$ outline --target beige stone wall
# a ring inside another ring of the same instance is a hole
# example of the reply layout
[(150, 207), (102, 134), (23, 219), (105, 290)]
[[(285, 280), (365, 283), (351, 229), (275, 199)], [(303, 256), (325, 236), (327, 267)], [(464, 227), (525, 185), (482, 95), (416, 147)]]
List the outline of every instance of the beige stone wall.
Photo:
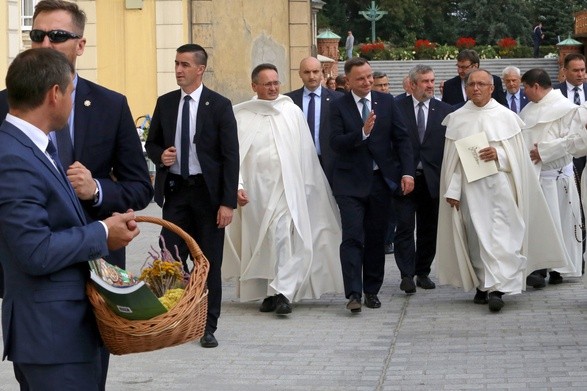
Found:
[(210, 57), (207, 73), (204, 78), (205, 84), (228, 97), (236, 104), (247, 100), (254, 94), (250, 86), (250, 72), (258, 63), (269, 62), (275, 64), (279, 71), (282, 84), (282, 92), (290, 91), (292, 84), (298, 85), (297, 69), (302, 58), (310, 54), (311, 35), (310, 20), (311, 15), (309, 0), (248, 0), (244, 1), (222, 0), (192, 0), (192, 41), (204, 46), (209, 53)]
[(19, 0), (0, 0), (0, 89), (5, 89), (5, 77), (9, 64), (21, 50), (22, 46), (22, 40), (20, 28), (21, 9)]

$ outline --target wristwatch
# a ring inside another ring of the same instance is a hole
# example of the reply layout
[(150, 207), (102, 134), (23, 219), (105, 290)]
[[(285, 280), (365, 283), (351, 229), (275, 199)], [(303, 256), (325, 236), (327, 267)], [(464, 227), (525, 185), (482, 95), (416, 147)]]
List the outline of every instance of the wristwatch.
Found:
[(96, 180), (96, 186), (95, 190), (93, 194), (93, 203), (94, 205), (98, 203), (100, 195), (100, 189)]

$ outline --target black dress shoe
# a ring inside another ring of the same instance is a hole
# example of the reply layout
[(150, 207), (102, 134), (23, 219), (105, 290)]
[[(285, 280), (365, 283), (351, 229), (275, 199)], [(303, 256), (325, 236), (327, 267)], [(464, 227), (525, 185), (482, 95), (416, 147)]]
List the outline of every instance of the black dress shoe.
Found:
[(489, 310), (492, 312), (498, 312), (503, 308), (504, 304), (502, 297), (503, 293), (498, 291), (493, 291), (495, 292), (490, 292), (488, 295), (488, 302)]
[(473, 300), (475, 304), (487, 304), (488, 302), (488, 294), (486, 291), (482, 291), (478, 289), (477, 290)]
[(435, 283), (427, 276), (417, 276), (416, 279), (416, 283), (417, 287), (419, 287), (423, 289), (435, 289), (436, 287)]
[(546, 286), (546, 282), (544, 277), (539, 273), (535, 272), (531, 272), (526, 278), (526, 284), (536, 289), (544, 288)]
[(275, 296), (270, 296), (265, 298), (262, 303), (259, 310), (261, 312), (272, 312), (276, 310), (277, 306), (277, 295), (273, 295)]
[(386, 244), (384, 247), (385, 254), (393, 254), (394, 252), (394, 247), (393, 243), (391, 244)]
[(563, 283), (563, 278), (560, 273), (555, 271), (551, 271), (550, 273), (549, 271), (549, 284), (555, 285)]
[(416, 292), (416, 285), (415, 285), (413, 277), (407, 277), (407, 276), (402, 278), (402, 280), (400, 284), (400, 289), (402, 290), (407, 294), (412, 294)]
[(361, 312), (361, 299), (360, 295), (356, 294), (351, 294), (349, 298), (349, 300), (346, 306), (346, 308), (352, 312), (352, 313), (356, 313)]
[(201, 337), (200, 342), (201, 346), (205, 348), (213, 348), (218, 346), (218, 342), (215, 337), (213, 333), (211, 332), (206, 331), (203, 337)]
[(290, 314), (292, 311), (292, 307), (290, 301), (282, 294), (277, 295), (275, 314), (282, 315)]
[(366, 307), (371, 308), (379, 308), (381, 307), (381, 303), (376, 294), (369, 294), (365, 293), (364, 303)]

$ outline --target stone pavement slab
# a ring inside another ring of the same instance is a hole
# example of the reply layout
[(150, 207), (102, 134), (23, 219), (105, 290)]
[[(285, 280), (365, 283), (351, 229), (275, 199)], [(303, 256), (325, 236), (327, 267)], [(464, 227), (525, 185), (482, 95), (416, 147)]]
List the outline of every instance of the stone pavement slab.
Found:
[[(235, 297), (235, 285), (231, 282), (225, 283), (222, 314), (216, 334), (220, 344), (218, 348), (204, 349), (196, 342), (153, 352), (111, 357), (107, 389), (111, 391), (176, 390), (248, 391), (267, 390), (355, 390), (359, 391), (386, 390), (587, 390), (587, 291), (580, 279), (567, 279), (563, 284), (539, 290), (532, 289), (520, 295), (504, 296), (505, 306), (500, 314), (489, 313), (487, 306), (472, 304), (473, 293), (445, 286), (429, 291), (419, 289), (413, 296), (406, 296), (399, 288), (399, 274), (392, 255), (387, 257), (385, 282), (379, 296), (383, 306), (376, 310), (365, 308), (359, 315), (352, 315), (345, 309), (346, 299), (341, 295), (327, 294), (320, 299), (295, 302), (292, 315), (282, 317), (257, 311), (260, 303), (240, 303)], [(159, 228), (151, 224), (140, 224), (142, 234), (130, 246), (127, 257), (130, 271), (138, 272), (145, 259), (148, 246), (156, 245)], [(17, 390), (10, 363), (6, 361), (0, 364), (0, 390)], [(160, 209), (152, 203), (142, 214), (160, 217)]]

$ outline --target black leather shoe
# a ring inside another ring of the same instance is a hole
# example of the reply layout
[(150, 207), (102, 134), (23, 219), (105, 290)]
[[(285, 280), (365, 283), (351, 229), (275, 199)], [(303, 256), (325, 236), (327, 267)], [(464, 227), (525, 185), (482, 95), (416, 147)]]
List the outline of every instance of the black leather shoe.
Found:
[(477, 290), (473, 300), (475, 304), (487, 304), (488, 302), (488, 295), (486, 291), (482, 291), (478, 289)]
[(394, 247), (393, 243), (391, 244), (386, 244), (384, 247), (385, 254), (393, 254), (394, 252)]
[(402, 280), (400, 284), (400, 289), (402, 290), (407, 294), (412, 294), (416, 292), (416, 285), (415, 285), (413, 277), (407, 277), (407, 276), (402, 278)]
[(356, 313), (361, 312), (361, 299), (360, 295), (356, 294), (351, 294), (349, 298), (349, 300), (346, 306), (346, 308), (352, 312), (352, 313)]
[(423, 289), (435, 289), (436, 287), (435, 283), (427, 276), (417, 276), (416, 279), (416, 283), (417, 287), (419, 287)]
[(546, 286), (546, 282), (544, 277), (540, 274), (536, 272), (533, 272), (527, 276), (526, 279), (526, 284), (536, 289), (544, 288)]
[(272, 312), (276, 310), (277, 306), (277, 295), (273, 295), (275, 296), (270, 296), (265, 298), (262, 303), (259, 310), (261, 312)]
[(369, 294), (365, 293), (364, 303), (366, 307), (376, 309), (374, 308), (379, 308), (381, 307), (381, 303), (376, 294)]
[(213, 333), (206, 331), (203, 337), (201, 337), (200, 342), (201, 346), (205, 348), (213, 348), (218, 346), (218, 342), (215, 337)]
[(290, 314), (292, 311), (292, 307), (290, 301), (282, 294), (277, 295), (275, 314), (282, 315)]
[(563, 278), (560, 273), (555, 271), (551, 271), (549, 274), (549, 284), (554, 285), (560, 284), (563, 283)]
[(488, 295), (488, 302), (489, 310), (492, 312), (498, 312), (503, 308), (504, 304), (504, 303), (501, 297), (502, 297), (503, 293), (498, 291), (493, 291), (495, 292), (490, 292)]

